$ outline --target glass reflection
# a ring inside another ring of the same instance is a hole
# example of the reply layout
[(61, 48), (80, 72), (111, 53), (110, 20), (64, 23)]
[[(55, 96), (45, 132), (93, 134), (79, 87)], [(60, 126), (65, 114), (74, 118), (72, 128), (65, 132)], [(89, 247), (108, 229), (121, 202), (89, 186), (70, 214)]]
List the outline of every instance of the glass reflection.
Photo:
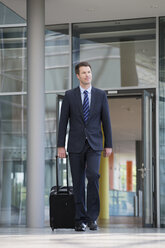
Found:
[(24, 19), (20, 16), (18, 15), (13, 11), (6, 6), (2, 3), (0, 1), (0, 23), (1, 25), (8, 24), (19, 24), (17, 23), (21, 24), (25, 23), (25, 19)]
[(26, 194), (25, 180), (26, 174), (26, 135), (25, 131), (26, 127), (26, 96), (0, 96), (0, 143), (1, 141), (0, 150), (0, 186), (1, 184), (0, 193), (0, 225), (21, 224), (25, 224)]
[(46, 90), (50, 91), (53, 90), (59, 90), (68, 89), (69, 87), (69, 36), (68, 25), (55, 25), (53, 26), (49, 26), (46, 28), (46, 32), (45, 59), (45, 68), (46, 66), (45, 74), (46, 86)]
[(21, 27), (17, 28), (6, 28), (0, 29), (0, 92), (17, 92), (26, 91), (27, 84), (26, 75), (26, 28), (24, 27)]
[(147, 18), (149, 19), (117, 21), (77, 24), (73, 25), (73, 63), (75, 64), (81, 61), (88, 61), (92, 65), (93, 75), (93, 84), (97, 87), (108, 89), (106, 88), (135, 87), (156, 87), (156, 64), (155, 60), (156, 54), (156, 48), (155, 37), (156, 29), (155, 18)]

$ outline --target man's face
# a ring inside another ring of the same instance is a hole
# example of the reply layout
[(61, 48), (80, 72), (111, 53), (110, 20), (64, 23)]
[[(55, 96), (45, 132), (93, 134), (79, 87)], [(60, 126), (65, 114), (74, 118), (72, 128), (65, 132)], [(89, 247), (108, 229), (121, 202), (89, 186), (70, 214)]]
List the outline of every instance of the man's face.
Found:
[(81, 86), (83, 87), (90, 86), (92, 79), (92, 74), (91, 70), (89, 66), (83, 66), (79, 68), (79, 74), (77, 74), (77, 78), (79, 79), (80, 83)]

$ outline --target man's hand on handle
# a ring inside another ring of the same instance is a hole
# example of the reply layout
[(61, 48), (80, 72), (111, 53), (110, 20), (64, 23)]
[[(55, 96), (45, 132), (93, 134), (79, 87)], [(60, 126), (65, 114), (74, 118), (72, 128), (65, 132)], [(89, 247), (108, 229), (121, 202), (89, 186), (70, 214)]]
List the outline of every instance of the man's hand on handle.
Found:
[(112, 152), (112, 148), (104, 148), (104, 149), (103, 153), (104, 157), (109, 157), (110, 156)]
[(65, 147), (58, 147), (58, 154), (57, 154), (59, 158), (66, 158), (66, 152)]

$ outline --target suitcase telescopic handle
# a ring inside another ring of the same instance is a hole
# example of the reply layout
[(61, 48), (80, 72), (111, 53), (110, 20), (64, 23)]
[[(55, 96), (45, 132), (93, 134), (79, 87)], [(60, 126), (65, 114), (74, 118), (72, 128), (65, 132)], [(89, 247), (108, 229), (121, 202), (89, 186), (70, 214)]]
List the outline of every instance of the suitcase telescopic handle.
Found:
[[(59, 166), (59, 161), (60, 157), (59, 159), (58, 155), (56, 155), (56, 178), (57, 192), (59, 192), (59, 171), (58, 164)], [(66, 155), (66, 173), (67, 187), (67, 191), (69, 195), (69, 177), (68, 173), (69, 175), (68, 168), (68, 155)]]

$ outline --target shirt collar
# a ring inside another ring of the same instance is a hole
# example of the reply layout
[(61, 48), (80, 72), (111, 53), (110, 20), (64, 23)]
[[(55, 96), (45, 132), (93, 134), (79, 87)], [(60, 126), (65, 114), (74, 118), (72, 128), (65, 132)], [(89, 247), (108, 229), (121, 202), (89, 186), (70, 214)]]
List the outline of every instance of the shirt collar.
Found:
[[(87, 92), (88, 90), (88, 94), (92, 93), (91, 92), (92, 86), (91, 86), (87, 89), (86, 90)], [(81, 93), (83, 94), (85, 90), (85, 89), (83, 88), (79, 85)]]

